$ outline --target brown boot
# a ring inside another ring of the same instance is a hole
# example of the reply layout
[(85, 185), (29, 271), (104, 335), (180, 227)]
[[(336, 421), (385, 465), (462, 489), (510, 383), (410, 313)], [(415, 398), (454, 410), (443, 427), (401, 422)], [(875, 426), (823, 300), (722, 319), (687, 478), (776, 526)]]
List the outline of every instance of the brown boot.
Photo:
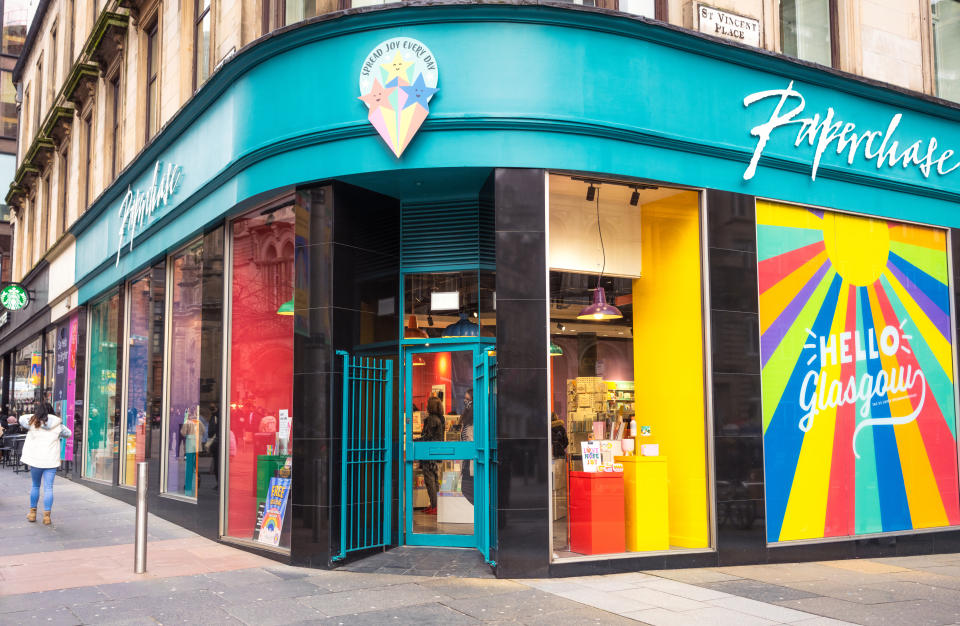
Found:
[(44, 510), (42, 523), (45, 525), (50, 525), (51, 523), (51, 512), (49, 511), (45, 511)]
[(30, 522), (35, 522), (37, 517), (37, 509), (35, 508), (30, 508), (27, 515), (27, 521)]

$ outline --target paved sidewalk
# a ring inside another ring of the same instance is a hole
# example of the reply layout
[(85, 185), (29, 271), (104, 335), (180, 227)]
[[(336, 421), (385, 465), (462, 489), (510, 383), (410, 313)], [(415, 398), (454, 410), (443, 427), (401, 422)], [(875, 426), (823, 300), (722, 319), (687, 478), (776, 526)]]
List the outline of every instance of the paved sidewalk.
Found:
[(205, 539), (151, 515), (148, 574), (132, 575), (133, 507), (58, 477), (52, 528), (24, 521), (28, 477), (0, 469), (0, 624), (151, 624), (190, 623), (215, 624), (625, 624), (739, 626), (774, 624), (814, 625), (841, 624), (960, 624), (960, 554), (864, 560), (662, 571), (548, 580), (497, 580), (489, 577), (472, 551), (399, 548), (336, 571), (291, 567)]

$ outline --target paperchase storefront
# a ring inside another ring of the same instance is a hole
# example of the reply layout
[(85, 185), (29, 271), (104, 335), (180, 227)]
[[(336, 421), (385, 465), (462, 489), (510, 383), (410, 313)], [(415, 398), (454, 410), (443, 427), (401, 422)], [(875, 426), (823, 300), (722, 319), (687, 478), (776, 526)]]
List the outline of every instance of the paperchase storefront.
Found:
[(574, 6), (519, 3), (401, 7), (343, 13), (297, 25), (249, 45), (223, 66), (74, 227), (80, 305), (85, 305), (84, 423), (74, 448), (80, 480), (131, 501), (135, 462), (149, 460), (153, 511), (197, 531), (301, 564), (330, 568), (400, 544), (476, 549), (499, 576), (554, 576), (646, 569), (960, 550), (954, 268), (960, 193), (960, 108), (643, 19)]

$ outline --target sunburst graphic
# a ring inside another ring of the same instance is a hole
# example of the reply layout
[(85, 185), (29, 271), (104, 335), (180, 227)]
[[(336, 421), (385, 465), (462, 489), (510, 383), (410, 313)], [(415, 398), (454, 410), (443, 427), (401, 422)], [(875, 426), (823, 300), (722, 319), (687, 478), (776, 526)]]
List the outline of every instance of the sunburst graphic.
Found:
[[(960, 523), (948, 257), (944, 230), (757, 201), (759, 308), (765, 484), (768, 540), (772, 542), (946, 526)], [(805, 418), (813, 423), (806, 432), (797, 427)], [(915, 382), (917, 388), (900, 387), (898, 381)], [(821, 344), (831, 355), (822, 360)]]

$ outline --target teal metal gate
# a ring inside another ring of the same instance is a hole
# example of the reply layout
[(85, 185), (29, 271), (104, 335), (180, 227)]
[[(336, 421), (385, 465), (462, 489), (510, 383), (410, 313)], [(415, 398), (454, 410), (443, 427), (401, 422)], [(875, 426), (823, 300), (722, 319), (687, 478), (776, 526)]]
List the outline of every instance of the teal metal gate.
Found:
[(389, 545), (391, 540), (391, 528), (393, 416), (393, 364), (392, 360), (370, 357), (352, 356), (343, 351), (337, 351), (337, 355), (342, 357), (344, 377), (342, 407), (341, 502), (340, 529), (340, 552), (333, 560), (341, 560), (350, 552)]

